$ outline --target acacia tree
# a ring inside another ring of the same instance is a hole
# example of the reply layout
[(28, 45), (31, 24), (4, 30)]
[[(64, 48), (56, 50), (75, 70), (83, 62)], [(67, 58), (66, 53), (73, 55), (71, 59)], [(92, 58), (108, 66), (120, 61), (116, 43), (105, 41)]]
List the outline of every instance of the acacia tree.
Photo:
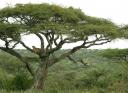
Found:
[[(66, 8), (55, 5), (43, 4), (18, 4), (14, 7), (7, 7), (0, 10), (0, 39), (4, 42), (4, 46), (1, 46), (0, 49), (20, 59), (26, 66), (26, 67), (33, 77), (34, 78), (34, 82), (33, 87), (37, 89), (43, 89), (44, 87), (44, 82), (47, 76), (48, 72), (48, 68), (55, 64), (56, 63), (61, 62), (61, 60), (66, 58), (70, 58), (71, 55), (82, 48), (88, 48), (95, 45), (101, 45), (105, 43), (109, 42), (113, 39), (114, 39), (119, 35), (118, 32), (118, 28), (115, 24), (108, 20), (100, 18), (91, 17), (86, 15), (79, 9), (75, 9), (71, 7)], [(38, 66), (36, 70), (32, 70), (31, 66), (30, 65), (22, 56), (22, 55), (15, 51), (15, 49), (14, 48), (19, 44), (20, 44), (28, 50), (35, 54), (39, 57), (40, 61)], [(37, 49), (33, 45), (33, 48), (28, 46), (23, 40), (22, 42), (22, 35), (25, 34), (33, 34), (39, 38), (40, 40), (40, 50), (38, 47), (38, 52), (36, 51)], [(80, 42), (80, 44), (76, 46), (64, 53), (59, 55), (60, 56), (55, 56), (56, 51), (60, 50), (64, 44), (68, 44), (77, 43), (75, 42)]]

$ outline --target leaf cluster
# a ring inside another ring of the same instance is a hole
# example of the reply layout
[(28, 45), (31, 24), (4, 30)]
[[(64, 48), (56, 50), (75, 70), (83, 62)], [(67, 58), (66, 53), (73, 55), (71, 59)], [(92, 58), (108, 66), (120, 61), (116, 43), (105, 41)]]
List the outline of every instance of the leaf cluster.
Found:
[(19, 39), (20, 38), (20, 34), (19, 27), (21, 26), (14, 24), (6, 24), (0, 23), (0, 37), (2, 40), (6, 40), (7, 38), (11, 38), (15, 40)]
[[(107, 37), (109, 36), (111, 38), (115, 38), (120, 35), (118, 30), (119, 28), (119, 27), (109, 20), (106, 19), (93, 17), (85, 15), (80, 9), (76, 9), (71, 7), (63, 7), (56, 5), (52, 5), (44, 3), (45, 4), (18, 4), (14, 7), (7, 7), (0, 10), (0, 16), (1, 20), (5, 20), (12, 24), (19, 24), (23, 26), (22, 31), (27, 32), (25, 31), (32, 33), (38, 33), (45, 30), (46, 34), (48, 30), (52, 31), (57, 34), (65, 34), (68, 36), (75, 37), (79, 37), (83, 40), (85, 36), (88, 36), (96, 34), (102, 34)], [(15, 20), (14, 22), (10, 22), (7, 20), (5, 19), (8, 19), (11, 18)]]
[(122, 60), (127, 61), (128, 51), (128, 49), (108, 49), (104, 50), (101, 54), (102, 56), (107, 58), (114, 59), (118, 59)]

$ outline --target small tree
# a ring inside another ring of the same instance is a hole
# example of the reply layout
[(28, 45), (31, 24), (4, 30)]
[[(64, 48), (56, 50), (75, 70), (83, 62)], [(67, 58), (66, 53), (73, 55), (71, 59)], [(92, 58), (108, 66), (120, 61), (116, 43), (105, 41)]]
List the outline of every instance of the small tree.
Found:
[[(119, 28), (115, 24), (108, 20), (100, 18), (91, 17), (86, 15), (79, 9), (75, 9), (71, 7), (67, 8), (58, 6), (56, 5), (42, 4), (18, 4), (14, 7), (7, 7), (3, 9), (0, 10), (0, 39), (5, 43), (3, 47), (0, 47), (0, 49), (18, 58), (24, 63), (25, 63), (26, 67), (33, 77), (34, 78), (34, 82), (33, 87), (37, 89), (43, 89), (44, 87), (44, 82), (47, 76), (48, 72), (48, 68), (57, 63), (66, 58), (70, 58), (70, 54), (71, 55), (82, 48), (88, 48), (95, 45), (101, 45), (111, 41), (113, 39), (118, 38), (116, 37), (120, 35), (118, 33)], [(23, 57), (23, 55), (16, 52), (14, 48), (18, 45), (16, 44), (20, 44), (28, 50), (35, 54), (39, 57), (40, 61), (38, 66), (36, 70), (37, 71), (33, 70), (32, 69), (30, 65)], [(23, 34), (33, 34), (39, 38), (40, 40), (40, 48), (36, 48), (35, 46), (31, 47), (30, 47), (22, 41), (22, 38)], [(64, 44), (70, 44), (75, 43), (80, 41), (80, 45), (75, 46), (70, 50), (58, 56), (55, 55), (56, 51), (60, 50)]]

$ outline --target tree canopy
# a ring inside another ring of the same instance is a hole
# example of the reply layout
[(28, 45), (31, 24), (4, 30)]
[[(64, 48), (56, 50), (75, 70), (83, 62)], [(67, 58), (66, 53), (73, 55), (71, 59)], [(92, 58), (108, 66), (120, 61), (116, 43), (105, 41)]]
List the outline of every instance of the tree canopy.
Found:
[[(108, 20), (102, 18), (98, 18), (92, 17), (86, 15), (79, 9), (75, 9), (71, 7), (67, 8), (58, 6), (57, 5), (41, 4), (18, 4), (14, 7), (7, 7), (1, 10), (0, 13), (1, 24), (11, 25), (13, 24), (22, 26), (20, 27), (22, 28), (17, 27), (20, 29), (20, 33), (24, 33), (22, 32), (29, 33), (37, 33), (42, 32), (46, 33), (48, 31), (46, 30), (52, 31), (56, 34), (64, 34), (77, 38), (84, 39), (85, 36), (97, 34), (102, 34), (109, 37), (114, 38), (117, 34), (118, 27), (115, 24)], [(19, 30), (17, 29), (16, 29), (17, 31)], [(13, 28), (14, 30), (14, 27)], [(10, 34), (10, 31), (9, 32)]]

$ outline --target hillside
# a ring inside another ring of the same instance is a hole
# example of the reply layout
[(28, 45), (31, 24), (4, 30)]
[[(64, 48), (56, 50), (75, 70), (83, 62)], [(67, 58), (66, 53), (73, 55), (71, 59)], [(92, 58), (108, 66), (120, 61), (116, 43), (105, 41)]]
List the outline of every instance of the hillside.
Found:
[[(49, 69), (49, 73), (48, 78), (46, 82), (46, 93), (127, 93), (128, 91), (127, 86), (128, 88), (128, 74), (127, 72), (128, 68), (128, 64), (111, 60), (103, 57), (100, 55), (102, 51), (103, 50), (86, 50), (82, 49), (73, 55), (72, 58), (73, 58), (79, 62), (75, 63), (67, 59), (63, 60), (55, 65)], [(30, 89), (28, 92), (26, 89), (30, 88), (32, 83), (32, 79), (31, 77), (24, 67), (24, 66), (19, 60), (12, 56), (1, 51), (0, 52), (0, 87), (1, 91), (0, 93), (6, 93), (7, 90), (11, 91), (15, 91), (26, 90), (26, 91), (25, 93), (36, 93), (36, 91), (30, 92)], [(16, 50), (20, 53), (23, 54), (27, 61), (28, 59), (32, 65), (34, 69), (37, 66), (32, 63), (37, 62), (38, 62), (38, 59), (34, 54), (28, 55), (28, 51), (24, 50)], [(58, 51), (55, 55), (57, 56), (61, 53), (68, 51), (69, 50), (60, 50), (62, 51)], [(88, 64), (85, 66), (78, 61), (81, 59)], [(21, 93), (19, 92), (13, 92), (16, 93)]]

